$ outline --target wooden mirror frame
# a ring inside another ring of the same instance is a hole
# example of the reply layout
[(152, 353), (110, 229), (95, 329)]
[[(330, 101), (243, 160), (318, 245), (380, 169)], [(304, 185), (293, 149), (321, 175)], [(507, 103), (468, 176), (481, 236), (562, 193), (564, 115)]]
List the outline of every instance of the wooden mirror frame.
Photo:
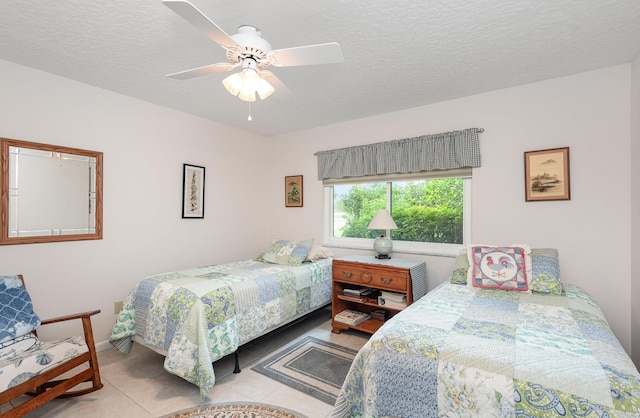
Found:
[[(0, 229), (0, 245), (58, 242), (82, 240), (91, 240), (102, 239), (102, 229), (103, 188), (102, 184), (103, 176), (103, 152), (92, 151), (67, 147), (24, 141), (6, 138), (0, 138)], [(51, 235), (16, 237), (9, 237), (9, 164), (10, 158), (9, 147), (17, 147), (57, 153), (71, 154), (95, 158), (96, 162), (95, 185), (96, 196), (95, 215), (95, 232), (85, 234)]]

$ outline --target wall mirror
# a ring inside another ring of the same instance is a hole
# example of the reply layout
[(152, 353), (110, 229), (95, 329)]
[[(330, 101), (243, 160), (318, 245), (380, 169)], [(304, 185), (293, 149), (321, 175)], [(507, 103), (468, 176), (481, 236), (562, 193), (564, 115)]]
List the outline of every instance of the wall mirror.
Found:
[(0, 138), (1, 151), (0, 158), (0, 222), (1, 226), (0, 245), (83, 240), (102, 239), (102, 152), (92, 151), (4, 138)]

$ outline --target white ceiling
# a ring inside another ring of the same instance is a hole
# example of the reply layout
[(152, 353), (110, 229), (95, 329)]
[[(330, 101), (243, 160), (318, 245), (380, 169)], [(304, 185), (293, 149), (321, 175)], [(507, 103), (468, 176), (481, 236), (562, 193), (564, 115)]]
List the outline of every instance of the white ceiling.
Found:
[(182, 81), (169, 78), (165, 75), (226, 60), (225, 51), (158, 0), (74, 0), (54, 1), (32, 0), (0, 0), (0, 58), (268, 136), (351, 120), (498, 89), (630, 62), (640, 53), (640, 1), (636, 0), (338, 0), (191, 0), (194, 5), (231, 36), (243, 23), (258, 27), (274, 49), (338, 41), (346, 59), (340, 64), (278, 68), (269, 67), (295, 95), (294, 101), (284, 100), (277, 92), (264, 101), (252, 103), (253, 122), (246, 121), (250, 105), (228, 94), (220, 82), (228, 73), (215, 74)]

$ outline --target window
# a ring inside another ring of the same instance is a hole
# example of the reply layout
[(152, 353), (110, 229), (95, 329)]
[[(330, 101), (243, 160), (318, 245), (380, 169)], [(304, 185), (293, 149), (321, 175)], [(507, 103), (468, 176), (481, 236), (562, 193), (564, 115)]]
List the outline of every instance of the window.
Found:
[(470, 194), (472, 169), (481, 166), (478, 134), (482, 129), (471, 128), (463, 130), (408, 138), (318, 152), (318, 177), (325, 187), (324, 241), (326, 245), (358, 249), (372, 249), (374, 232), (366, 229), (376, 209), (387, 208), (401, 228), (386, 232), (394, 241), (394, 251), (430, 254), (453, 255), (460, 249), (461, 245), (470, 241)]
[(328, 244), (340, 247), (367, 249), (372, 248), (372, 240), (380, 235), (380, 231), (368, 230), (367, 226), (378, 209), (388, 209), (399, 229), (385, 232), (392, 237), (395, 251), (426, 253), (455, 253), (465, 241), (470, 225), (468, 213), (471, 179), (466, 177), (429, 178), (421, 177), (384, 179), (368, 182), (357, 182), (352, 179), (348, 182), (340, 181), (325, 186), (325, 240)]

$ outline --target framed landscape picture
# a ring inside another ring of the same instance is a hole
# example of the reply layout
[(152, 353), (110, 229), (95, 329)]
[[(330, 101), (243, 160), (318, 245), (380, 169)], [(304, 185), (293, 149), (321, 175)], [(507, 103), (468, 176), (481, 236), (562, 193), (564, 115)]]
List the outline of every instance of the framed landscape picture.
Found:
[(303, 175), (297, 175), (295, 176), (285, 176), (285, 207), (303, 207)]
[(183, 164), (183, 182), (182, 211), (182, 218), (204, 218), (204, 197), (205, 167), (198, 166), (187, 164)]
[(524, 152), (525, 165), (525, 201), (534, 201), (570, 200), (569, 147)]

